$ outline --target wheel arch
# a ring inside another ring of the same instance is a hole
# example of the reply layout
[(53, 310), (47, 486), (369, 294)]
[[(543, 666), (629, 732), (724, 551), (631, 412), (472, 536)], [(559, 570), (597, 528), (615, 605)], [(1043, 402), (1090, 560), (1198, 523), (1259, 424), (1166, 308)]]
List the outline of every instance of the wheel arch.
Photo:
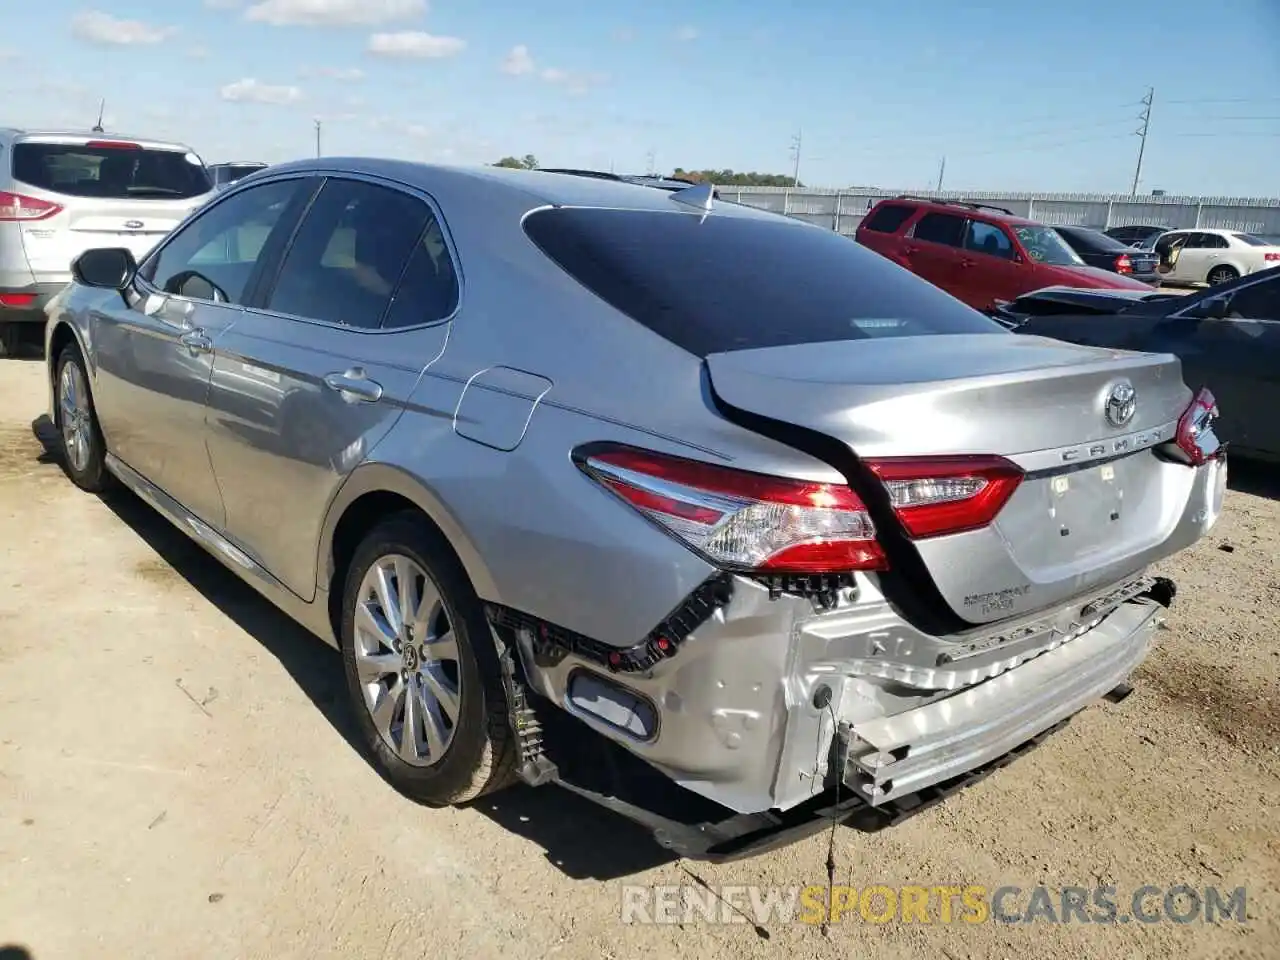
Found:
[(500, 595), (491, 572), (468, 535), (447, 506), (424, 484), (400, 468), (384, 463), (366, 463), (356, 468), (340, 489), (328, 509), (318, 545), (317, 568), (318, 586), (328, 594), (329, 617), (336, 638), (338, 629), (335, 613), (341, 610), (342, 580), (345, 576), (348, 562), (365, 533), (383, 517), (406, 510), (417, 510), (441, 532), (481, 600), (495, 599)]
[[(56, 395), (57, 363), (62, 352), (68, 344), (75, 344), (88, 366), (88, 360), (84, 344), (80, 335), (73, 324), (65, 320), (59, 320), (52, 323), (46, 334), (46, 357), (45, 362), (47, 383), (49, 394), (49, 412), (56, 425), (58, 413)], [(85, 377), (91, 377), (91, 370), (85, 369)]]
[(1233, 259), (1224, 259), (1210, 265), (1205, 274), (1204, 282), (1208, 283), (1208, 278), (1214, 271), (1225, 267), (1233, 270), (1237, 279), (1246, 275), (1247, 271), (1241, 262)]

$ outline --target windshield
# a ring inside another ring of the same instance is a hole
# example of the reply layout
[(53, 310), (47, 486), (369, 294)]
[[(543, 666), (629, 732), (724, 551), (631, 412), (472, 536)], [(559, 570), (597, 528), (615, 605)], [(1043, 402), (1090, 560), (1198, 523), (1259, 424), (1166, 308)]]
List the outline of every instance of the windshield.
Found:
[(1083, 266), (1084, 262), (1057, 232), (1052, 228), (1036, 224), (1013, 225), (1014, 231), (1029, 255), (1036, 262), (1050, 265), (1073, 266)]
[(20, 142), (13, 147), (12, 172), (15, 180), (46, 191), (77, 197), (109, 199), (187, 199), (209, 192), (212, 186), (208, 171), (199, 157), (184, 150), (34, 142)]
[(1241, 241), (1251, 246), (1261, 247), (1275, 245), (1271, 243), (1255, 236), (1243, 233), (1235, 233), (1231, 235), (1236, 239)]

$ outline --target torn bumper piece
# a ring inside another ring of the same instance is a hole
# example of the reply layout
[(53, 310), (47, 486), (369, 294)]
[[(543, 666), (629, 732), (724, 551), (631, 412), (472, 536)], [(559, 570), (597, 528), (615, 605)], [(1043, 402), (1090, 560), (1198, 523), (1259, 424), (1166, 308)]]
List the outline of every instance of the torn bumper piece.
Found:
[(843, 781), (874, 807), (903, 797), (986, 764), (1064, 720), (1121, 685), (1145, 657), (1164, 608), (1153, 599), (1127, 601), (1087, 633), (1002, 674), (953, 695), (895, 715), (840, 725), (845, 761)]

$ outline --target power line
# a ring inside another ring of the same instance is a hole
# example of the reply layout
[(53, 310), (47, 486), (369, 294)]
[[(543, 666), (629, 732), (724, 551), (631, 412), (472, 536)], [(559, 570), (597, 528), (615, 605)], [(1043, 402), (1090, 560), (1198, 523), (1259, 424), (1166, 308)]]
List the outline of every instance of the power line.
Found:
[(1260, 98), (1237, 98), (1215, 99), (1185, 99), (1164, 101), (1165, 105), (1223, 104), (1251, 104), (1280, 102), (1280, 97), (1264, 97)]

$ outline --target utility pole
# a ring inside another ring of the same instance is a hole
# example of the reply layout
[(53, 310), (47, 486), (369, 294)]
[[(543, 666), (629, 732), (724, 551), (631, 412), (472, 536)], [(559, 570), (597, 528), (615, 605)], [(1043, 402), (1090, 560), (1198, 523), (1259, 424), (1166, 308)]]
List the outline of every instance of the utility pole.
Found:
[(800, 175), (800, 169), (802, 146), (802, 131), (799, 129), (792, 139), (791, 151), (794, 163), (793, 170), (793, 187), (799, 187)]
[(937, 183), (937, 192), (942, 192), (945, 172), (946, 159), (943, 155), (941, 162)]
[(316, 156), (318, 159), (321, 155), (321, 140), (322, 122), (318, 117), (314, 121), (315, 128), (316, 150)]
[(646, 156), (646, 160), (647, 168), (646, 172), (648, 176), (654, 176), (656, 172), (656, 161), (654, 149), (650, 149)]
[(100, 108), (96, 124), (91, 128), (91, 132), (98, 134), (104, 133), (103, 121), (105, 106), (105, 98), (100, 100)]
[(1154, 97), (1154, 87), (1149, 87), (1146, 95), (1141, 102), (1145, 108), (1138, 118), (1142, 123), (1142, 127), (1134, 133), (1140, 137), (1140, 144), (1134, 176), (1131, 188), (1131, 196), (1135, 196), (1139, 183), (1150, 121), (1151, 110)]

